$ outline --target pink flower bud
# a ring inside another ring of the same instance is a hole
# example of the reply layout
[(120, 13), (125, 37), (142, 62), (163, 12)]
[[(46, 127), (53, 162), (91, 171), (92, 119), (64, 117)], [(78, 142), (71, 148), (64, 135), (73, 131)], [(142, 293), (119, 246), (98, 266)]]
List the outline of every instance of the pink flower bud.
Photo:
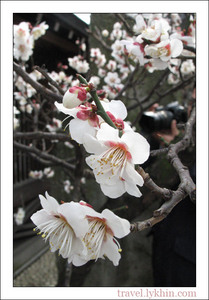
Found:
[(87, 99), (87, 92), (85, 88), (83, 87), (73, 86), (75, 87), (72, 87), (68, 90), (67, 91), (64, 95), (63, 100), (63, 106), (70, 109), (78, 106), (82, 103)]

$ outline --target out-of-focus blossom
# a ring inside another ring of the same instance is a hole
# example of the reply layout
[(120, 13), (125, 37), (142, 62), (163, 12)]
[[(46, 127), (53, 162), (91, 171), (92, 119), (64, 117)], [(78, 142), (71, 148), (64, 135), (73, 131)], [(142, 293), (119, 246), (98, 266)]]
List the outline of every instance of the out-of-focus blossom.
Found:
[(114, 72), (115, 71), (117, 67), (117, 63), (113, 60), (109, 60), (106, 66), (109, 71)]
[(83, 43), (80, 45), (80, 49), (84, 52), (86, 51), (86, 45), (87, 44)]
[(64, 191), (69, 194), (71, 191), (71, 190), (75, 189), (74, 188), (70, 181), (69, 180), (65, 180), (64, 183)]
[(49, 167), (47, 168), (45, 168), (43, 172), (44, 175), (48, 178), (52, 178), (53, 177), (55, 173), (54, 174), (54, 170), (53, 170)]
[(168, 84), (173, 85), (177, 84), (178, 83), (180, 79), (178, 75), (171, 73), (168, 75)]
[(86, 184), (86, 178), (84, 177), (82, 177), (81, 180), (80, 180), (82, 184)]
[(75, 56), (72, 58), (68, 58), (69, 65), (79, 73), (85, 73), (89, 70), (89, 66), (88, 62), (84, 59), (83, 58), (83, 57), (79, 55), (80, 56)]
[(46, 127), (49, 131), (53, 133), (54, 132), (55, 132), (61, 128), (62, 128), (62, 121), (58, 120), (60, 119), (53, 118), (52, 120), (52, 124), (47, 124)]
[(19, 114), (20, 114), (20, 111), (15, 107), (17, 106), (13, 106), (13, 111), (14, 115)]
[(46, 30), (50, 27), (46, 24), (45, 24), (46, 22), (45, 21), (41, 23), (34, 27), (33, 28), (31, 32), (32, 36), (33, 34), (34, 40), (40, 39), (39, 38), (46, 33)]
[(166, 62), (172, 57), (178, 57), (181, 53), (183, 49), (183, 45), (181, 41), (177, 39), (174, 39), (170, 40), (165, 40), (157, 44), (146, 45), (144, 49), (146, 54), (147, 55), (152, 57), (153, 58), (158, 58)]
[(108, 37), (109, 33), (110, 32), (106, 29), (105, 28), (102, 32), (102, 34), (104, 37)]
[(74, 147), (70, 142), (66, 141), (65, 143), (64, 141), (64, 145), (70, 149), (73, 149)]
[(24, 221), (25, 215), (25, 210), (21, 207), (19, 207), (17, 211), (18, 212), (14, 214), (15, 223), (18, 225), (22, 225)]
[(187, 75), (192, 73), (195, 72), (195, 66), (192, 59), (187, 59), (189, 60), (184, 61), (181, 66), (181, 72), (183, 75)]
[(19, 120), (15, 117), (13, 119), (13, 127), (15, 131), (20, 125), (20, 124)]
[(89, 83), (92, 83), (95, 88), (100, 84), (100, 78), (97, 76), (92, 76), (89, 81)]
[(105, 84), (106, 82), (109, 86), (114, 87), (115, 85), (120, 83), (121, 82), (119, 76), (118, 78), (118, 73), (114, 72), (108, 72), (106, 77), (104, 78)]
[(34, 171), (30, 171), (29, 174), (30, 177), (36, 179), (42, 179), (43, 177), (43, 171), (39, 170), (41, 171), (36, 170)]

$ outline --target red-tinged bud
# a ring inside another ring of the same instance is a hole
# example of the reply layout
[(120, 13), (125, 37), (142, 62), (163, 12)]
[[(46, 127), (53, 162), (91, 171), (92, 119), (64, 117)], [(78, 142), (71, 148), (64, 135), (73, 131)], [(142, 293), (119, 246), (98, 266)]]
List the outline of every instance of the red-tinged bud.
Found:
[(85, 88), (83, 87), (73, 86), (75, 87), (72, 87), (64, 94), (63, 99), (63, 106), (70, 109), (78, 106), (82, 103), (86, 101), (87, 97), (87, 92)]

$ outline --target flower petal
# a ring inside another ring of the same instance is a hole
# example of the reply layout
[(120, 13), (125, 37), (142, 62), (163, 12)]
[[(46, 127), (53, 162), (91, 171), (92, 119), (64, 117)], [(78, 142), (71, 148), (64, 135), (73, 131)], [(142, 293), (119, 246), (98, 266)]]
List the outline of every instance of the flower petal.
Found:
[(128, 220), (121, 218), (116, 215), (111, 211), (108, 209), (104, 209), (101, 214), (106, 220), (106, 224), (111, 228), (113, 232), (115, 237), (120, 238), (121, 238), (129, 234), (130, 232), (130, 224)]
[(109, 237), (102, 245), (101, 251), (100, 255), (102, 256), (104, 255), (108, 257), (108, 259), (112, 261), (115, 267), (119, 265), (119, 261), (121, 257), (120, 253), (118, 252), (118, 248), (117, 244), (113, 241), (113, 239)]
[(173, 39), (170, 41), (171, 49), (171, 55), (172, 57), (176, 57), (180, 55), (183, 49), (183, 45), (182, 41), (181, 41), (177, 39)]
[(70, 109), (63, 106), (63, 104), (56, 102), (54, 103), (58, 110), (64, 113), (65, 114), (75, 117), (76, 117), (76, 115), (79, 110), (76, 108), (74, 108)]
[(123, 176), (123, 180), (124, 178), (126, 182), (130, 182), (138, 185), (141, 186), (144, 184), (144, 181), (141, 175), (136, 171), (134, 167), (131, 163), (127, 162), (126, 164), (126, 168), (124, 169)]
[(88, 153), (100, 154), (104, 151), (108, 149), (104, 144), (100, 142), (95, 138), (89, 134), (85, 134), (83, 138), (83, 144), (85, 148)]
[(119, 129), (115, 129), (106, 123), (102, 123), (104, 124), (101, 124), (101, 128), (98, 130), (97, 135), (98, 136), (96, 136), (99, 141), (112, 141), (116, 142), (119, 141), (118, 130)]
[(69, 128), (72, 139), (73, 139), (77, 142), (81, 144), (83, 144), (84, 140), (84, 134), (89, 134), (93, 136), (97, 133), (96, 132), (95, 128), (90, 125), (87, 119), (85, 122), (84, 120), (76, 119), (74, 119), (70, 121)]
[(47, 213), (44, 209), (42, 209), (38, 211), (31, 216), (31, 219), (34, 224), (39, 228), (41, 229), (43, 227), (42, 224), (50, 220), (53, 220), (53, 216), (52, 216), (48, 214)]
[(140, 134), (133, 131), (127, 131), (122, 135), (121, 140), (126, 143), (128, 147), (132, 157), (132, 162), (135, 164), (141, 164), (147, 160), (149, 156), (150, 152), (150, 146), (146, 139), (141, 135)]
[(109, 105), (109, 111), (117, 118), (121, 118), (123, 121), (127, 116), (127, 111), (126, 107), (122, 101), (120, 100), (113, 100), (108, 103)]
[(142, 193), (140, 191), (134, 183), (128, 182), (125, 181), (125, 186), (126, 192), (133, 196), (138, 197), (138, 198), (141, 197)]
[(52, 197), (46, 192), (45, 195), (46, 195), (46, 199), (44, 196), (40, 195), (39, 196), (42, 207), (44, 208), (46, 212), (50, 214), (55, 212), (56, 213), (59, 206), (59, 204), (56, 199)]
[(124, 182), (123, 182), (119, 180), (117, 184), (113, 185), (100, 184), (101, 189), (103, 193), (107, 196), (111, 198), (116, 198), (120, 197), (123, 193), (125, 193), (126, 190), (125, 189)]
[(73, 229), (77, 238), (78, 237), (84, 236), (87, 230), (88, 222), (85, 217), (85, 211), (83, 206), (78, 203), (72, 201), (69, 203), (65, 203), (59, 206), (58, 212), (63, 215), (68, 223)]

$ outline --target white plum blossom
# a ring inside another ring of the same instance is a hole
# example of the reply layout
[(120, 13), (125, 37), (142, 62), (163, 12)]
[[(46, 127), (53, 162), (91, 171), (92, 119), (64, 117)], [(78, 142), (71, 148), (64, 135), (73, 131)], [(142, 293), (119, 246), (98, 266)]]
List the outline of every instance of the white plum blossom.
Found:
[(139, 36), (135, 39), (130, 40), (123, 40), (119, 41), (124, 45), (127, 52), (129, 56), (130, 57), (134, 60), (135, 60), (139, 61), (140, 65), (142, 65), (143, 66), (146, 61), (146, 60), (144, 57), (144, 46), (143, 41), (141, 38), (141, 36)]
[(191, 74), (191, 73), (195, 72), (195, 66), (192, 59), (187, 59), (189, 60), (184, 61), (181, 66), (181, 70), (180, 68), (182, 74), (185, 75)]
[(103, 31), (102, 29), (102, 34), (104, 37), (108, 37), (109, 33), (110, 32), (106, 29), (104, 29)]
[(113, 52), (112, 51), (112, 55), (114, 53), (115, 54), (119, 54), (117, 55), (123, 54), (124, 50), (124, 45), (120, 42), (122, 41), (116, 40), (111, 46)]
[(108, 64), (106, 66), (108, 70), (112, 72), (116, 70), (117, 68), (117, 63), (113, 60), (109, 60)]
[(34, 40), (36, 40), (46, 33), (46, 30), (50, 27), (46, 24), (45, 24), (46, 22), (45, 21), (41, 23), (34, 27), (33, 28), (31, 32), (32, 36), (33, 34)]
[(169, 61), (172, 56), (174, 58), (180, 55), (183, 49), (183, 45), (181, 41), (177, 39), (173, 39), (171, 40), (164, 40), (157, 44), (146, 45), (144, 49), (146, 55), (150, 56), (153, 58), (158, 58), (165, 62)]
[(173, 39), (178, 39), (182, 41), (182, 43), (188, 46), (189, 46), (193, 47), (195, 42), (194, 43), (194, 39), (193, 37), (188, 35), (188, 36), (185, 35), (181, 32), (176, 32), (170, 35), (170, 37), (171, 41)]
[(128, 220), (119, 217), (112, 212), (108, 209), (104, 209), (101, 213), (97, 213), (96, 211), (83, 201), (79, 201), (86, 207), (86, 218), (88, 221), (88, 226), (87, 231), (82, 240), (85, 245), (87, 250), (87, 254), (82, 257), (86, 262), (90, 260), (96, 260), (96, 262), (98, 258), (103, 258), (107, 257), (111, 261), (112, 261), (114, 266), (118, 266), (121, 255), (120, 253), (122, 250), (119, 243), (115, 238), (122, 238), (130, 233), (130, 224)]
[(69, 194), (71, 191), (72, 189), (73, 191), (74, 187), (71, 183), (70, 180), (65, 180), (64, 183), (64, 191)]
[(97, 57), (94, 61), (94, 62), (97, 66), (99, 68), (104, 66), (106, 62), (106, 58), (104, 54), (102, 54), (98, 56)]
[(25, 210), (21, 207), (19, 207), (17, 211), (18, 212), (14, 214), (15, 222), (17, 225), (22, 225), (24, 221), (25, 215)]
[(43, 171), (43, 174), (48, 178), (49, 178), (53, 177), (55, 173), (54, 170), (52, 170), (49, 166), (47, 169), (46, 167)]
[(115, 85), (120, 83), (121, 81), (119, 77), (118, 78), (118, 73), (114, 72), (108, 72), (106, 77), (104, 78), (105, 84), (106, 82), (109, 86), (114, 87)]
[(90, 56), (91, 58), (95, 58), (101, 55), (101, 52), (99, 48), (91, 48), (90, 51)]
[[(69, 109), (65, 108), (61, 103), (55, 102), (55, 106), (56, 106), (58, 110), (70, 116), (75, 118), (69, 122), (69, 129), (72, 140), (73, 139), (80, 144), (84, 144), (84, 137), (86, 133), (95, 137), (96, 133), (100, 126), (104, 122), (101, 117), (97, 115), (97, 108), (95, 104), (86, 102), (86, 103), (75, 108)], [(122, 121), (127, 117), (127, 111), (125, 106), (122, 101), (118, 100), (113, 100), (108, 103), (102, 101), (101, 103), (106, 111), (110, 114), (116, 124), (122, 124)]]
[(37, 226), (34, 230), (39, 230), (44, 240), (47, 241), (49, 238), (50, 249), (52, 253), (59, 250), (59, 254), (64, 258), (67, 258), (69, 263), (71, 263), (76, 266), (82, 265), (85, 263), (81, 257), (80, 259), (80, 255), (85, 255), (86, 250), (81, 240), (81, 239), (85, 234), (88, 226), (88, 222), (85, 216), (85, 210), (83, 205), (76, 203), (72, 201), (69, 203), (59, 204), (56, 199), (52, 197), (46, 192), (46, 198), (40, 194), (39, 196), (42, 207), (42, 209), (33, 214), (31, 217), (32, 222)]
[(20, 111), (15, 107), (17, 106), (13, 106), (13, 113), (14, 115), (19, 114), (20, 114)]
[(100, 84), (100, 78), (97, 76), (92, 76), (89, 81), (89, 83), (92, 83), (95, 88)]
[(141, 193), (136, 185), (143, 186), (143, 179), (135, 169), (134, 164), (141, 164), (147, 160), (149, 156), (149, 151), (150, 147), (146, 139), (138, 133), (134, 132), (131, 130), (125, 131), (121, 137), (119, 137), (119, 131), (105, 123), (101, 125), (101, 129), (99, 129), (95, 138), (87, 134), (83, 137), (85, 141), (84, 146), (86, 151), (93, 154), (86, 158), (86, 162), (93, 170), (96, 180), (100, 185), (102, 190), (105, 195), (111, 198), (115, 198), (119, 197), (126, 192), (136, 197), (140, 197)]
[(52, 120), (52, 124), (47, 124), (46, 127), (49, 131), (53, 133), (54, 132), (55, 132), (61, 128), (62, 128), (62, 121), (58, 120), (60, 119), (53, 118)]
[(32, 169), (29, 173), (29, 177), (36, 179), (42, 179), (43, 177), (43, 171), (41, 170), (37, 171), (39, 170), (32, 171)]
[(85, 73), (89, 70), (89, 66), (88, 62), (84, 59), (83, 58), (82, 56), (78, 55), (79, 56), (75, 56), (72, 58), (68, 58), (69, 65), (79, 73)]
[(180, 78), (177, 74), (170, 73), (168, 76), (168, 80), (167, 78), (168, 82), (168, 84), (173, 85), (177, 84), (179, 82)]
[(136, 34), (140, 34), (141, 33), (146, 29), (147, 25), (145, 21), (144, 20), (143, 16), (139, 14), (140, 15), (137, 15), (135, 19), (136, 23), (133, 27), (133, 29)]
[(28, 61), (30, 57), (33, 53), (33, 39), (30, 37), (29, 37), (26, 43), (22, 44), (14, 45), (14, 56), (17, 60), (21, 59), (23, 61)]
[(107, 75), (105, 74), (107, 73), (106, 70), (105, 70), (101, 68), (99, 68), (98, 71), (98, 76), (102, 78)]

